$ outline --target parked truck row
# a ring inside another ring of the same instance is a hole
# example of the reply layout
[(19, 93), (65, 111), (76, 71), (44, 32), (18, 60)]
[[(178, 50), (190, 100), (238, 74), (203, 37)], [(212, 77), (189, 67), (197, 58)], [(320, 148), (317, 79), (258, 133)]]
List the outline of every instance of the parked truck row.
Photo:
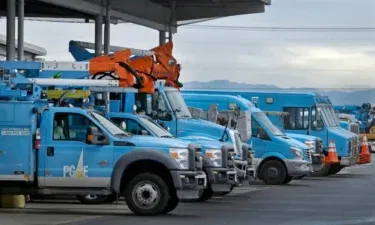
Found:
[[(76, 62), (36, 62), (6, 61), (0, 62), (0, 150), (0, 190), (2, 194), (74, 195), (83, 203), (97, 204), (114, 201), (123, 196), (130, 211), (142, 215), (155, 215), (173, 211), (181, 200), (205, 201), (216, 195), (226, 195), (249, 179), (260, 179), (267, 185), (282, 185), (309, 175), (316, 176), (325, 176), (339, 172), (343, 167), (355, 165), (359, 151), (360, 143), (358, 135), (339, 127), (338, 119), (332, 108), (332, 104), (327, 98), (313, 94), (287, 95), (280, 93), (270, 93), (184, 90), (179, 80), (181, 67), (172, 55), (172, 42), (167, 43), (148, 51), (112, 46), (112, 54), (95, 57), (85, 49), (91, 46), (87, 43), (70, 41), (69, 49)], [(330, 160), (328, 156), (328, 145), (332, 140), (336, 143), (339, 162)]]

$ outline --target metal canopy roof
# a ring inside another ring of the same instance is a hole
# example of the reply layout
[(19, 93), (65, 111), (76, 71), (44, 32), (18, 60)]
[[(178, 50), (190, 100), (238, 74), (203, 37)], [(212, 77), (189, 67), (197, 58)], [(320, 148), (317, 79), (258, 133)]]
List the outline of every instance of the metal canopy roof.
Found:
[[(111, 19), (112, 23), (123, 22), (129, 22), (145, 26), (154, 29), (168, 31), (170, 21), (173, 26), (172, 32), (177, 32), (177, 24), (184, 24), (180, 21), (192, 20), (201, 21), (208, 18), (217, 18), (244, 14), (261, 13), (265, 12), (265, 5), (270, 5), (272, 0), (110, 0), (111, 8)], [(108, 0), (25, 0), (25, 17), (69, 18), (93, 20), (95, 15), (105, 15), (105, 5)], [(6, 7), (6, 1), (0, 1), (0, 14), (5, 17)]]
[[(38, 56), (46, 56), (47, 52), (45, 48), (41, 47), (25, 42), (24, 43), (24, 60), (29, 61), (36, 60), (34, 59)], [(0, 56), (6, 56), (6, 36), (1, 34), (0, 35)], [(16, 41), (16, 50), (18, 46)]]

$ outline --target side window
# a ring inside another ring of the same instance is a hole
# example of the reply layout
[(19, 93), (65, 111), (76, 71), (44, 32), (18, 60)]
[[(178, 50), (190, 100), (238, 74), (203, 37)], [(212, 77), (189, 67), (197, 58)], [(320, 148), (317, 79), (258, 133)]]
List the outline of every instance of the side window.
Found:
[(57, 113), (54, 115), (53, 134), (53, 140), (61, 140), (76, 141), (85, 142), (86, 140), (87, 126), (96, 126), (85, 116), (80, 114), (68, 113)]
[(284, 128), (286, 129), (290, 129), (305, 130), (309, 129), (309, 108), (293, 107), (286, 107), (288, 108), (284, 108), (284, 112), (288, 113), (289, 114), (284, 117)]
[(172, 116), (167, 104), (167, 103), (165, 100), (165, 99), (161, 93), (158, 93), (157, 98), (158, 99), (153, 99), (155, 105), (156, 102), (157, 107), (152, 107), (155, 108), (156, 108), (158, 117), (161, 120), (168, 121), (172, 120)]
[(260, 125), (252, 116), (251, 121), (252, 137), (261, 138), (259, 139), (267, 140), (271, 140), (261, 125)]
[(320, 111), (319, 113), (316, 107), (315, 106), (311, 108), (311, 126), (312, 130), (322, 130), (324, 126), (323, 120), (322, 119)]
[(126, 125), (126, 131), (135, 135), (150, 135), (147, 133), (148, 134), (144, 133), (147, 132), (139, 123), (131, 119), (125, 119)]
[(251, 120), (251, 125), (252, 133), (252, 137), (258, 137), (259, 126), (260, 127), (261, 127), (257, 121), (255, 121), (252, 117)]

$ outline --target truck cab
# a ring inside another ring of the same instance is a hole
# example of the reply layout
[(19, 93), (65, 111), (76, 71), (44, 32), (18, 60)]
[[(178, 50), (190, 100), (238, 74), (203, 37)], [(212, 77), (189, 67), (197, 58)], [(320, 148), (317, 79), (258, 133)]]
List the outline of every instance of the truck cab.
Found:
[(14, 101), (0, 101), (0, 110), (2, 117), (0, 124), (0, 176), (1, 192), (5, 194), (31, 194), (35, 193), (46, 195), (82, 195), (87, 194), (124, 196), (128, 207), (132, 212), (142, 215), (154, 215), (169, 212), (176, 208), (180, 199), (197, 199), (200, 191), (207, 185), (206, 176), (202, 171), (202, 162), (198, 154), (201, 146), (190, 144), (185, 141), (142, 136), (135, 136), (120, 129), (98, 112), (86, 109), (66, 107), (50, 107), (46, 101)]
[[(200, 195), (199, 201), (205, 201), (212, 197), (214, 193), (229, 193), (237, 183), (237, 172), (233, 164), (234, 149), (232, 145), (224, 144), (223, 143), (213, 139), (196, 136), (191, 136), (189, 137), (183, 137), (179, 139), (194, 143), (200, 145), (203, 161), (203, 170), (206, 174), (208, 181), (206, 189)], [(141, 115), (128, 113), (107, 113), (106, 117), (122, 129), (127, 132), (137, 135), (151, 136), (161, 138), (167, 138), (170, 140), (177, 140), (174, 136), (149, 117), (145, 115)]]
[[(255, 165), (257, 169), (256, 175), (267, 184), (281, 184), (290, 182), (293, 177), (302, 177), (312, 172), (310, 167), (312, 162), (311, 155), (315, 149), (289, 137), (271, 123), (266, 114), (256, 107), (249, 101), (242, 98), (229, 95), (188, 94), (183, 93), (182, 95), (189, 107), (203, 110), (206, 114), (205, 119), (212, 117), (209, 112), (213, 104), (217, 106), (216, 110), (220, 117), (225, 117), (231, 125), (233, 119), (237, 120), (233, 129), (239, 129), (242, 141), (251, 144), (255, 152)], [(286, 170), (278, 171), (278, 176), (271, 177), (274, 168), (279, 169), (276, 165), (281, 163)], [(227, 116), (231, 111), (233, 115), (238, 115), (235, 117)], [(251, 124), (245, 126), (247, 120), (251, 120)]]
[(339, 172), (344, 167), (356, 165), (358, 154), (359, 154), (360, 142), (358, 135), (340, 127), (338, 118), (333, 109), (331, 101), (326, 97), (316, 93), (300, 92), (282, 92), (230, 91), (220, 90), (206, 91), (192, 90), (193, 93), (211, 93), (236, 95), (255, 102), (260, 109), (264, 111), (286, 112), (289, 116), (284, 117), (284, 121), (281, 121), (275, 117), (270, 117), (271, 121), (276, 125), (283, 128), (286, 132), (291, 133), (310, 135), (320, 138), (323, 142), (323, 153), (327, 155), (328, 147), (330, 140), (334, 141), (339, 159), (340, 163), (330, 165), (325, 163), (321, 170), (320, 175), (325, 176)]

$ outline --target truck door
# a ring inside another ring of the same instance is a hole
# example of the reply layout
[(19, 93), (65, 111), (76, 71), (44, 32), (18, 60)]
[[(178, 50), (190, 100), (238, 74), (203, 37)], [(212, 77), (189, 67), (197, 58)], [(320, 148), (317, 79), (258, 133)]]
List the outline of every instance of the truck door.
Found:
[(45, 176), (46, 186), (63, 187), (107, 187), (109, 182), (113, 166), (113, 155), (112, 148), (106, 145), (100, 146), (87, 144), (86, 141), (87, 126), (97, 126), (87, 116), (78, 113), (62, 112), (56, 112), (53, 116), (51, 127), (52, 131), (52, 139), (47, 147), (46, 152), (47, 156), (46, 161), (46, 167), (48, 172)]
[(155, 93), (150, 100), (152, 105), (152, 109), (156, 111), (157, 111), (158, 118), (158, 122), (161, 126), (165, 128), (169, 127), (170, 129), (170, 133), (175, 136), (177, 135), (176, 120), (174, 114), (169, 106), (167, 101), (166, 96), (164, 96), (162, 92), (155, 92)]
[(310, 135), (318, 137), (322, 139), (323, 143), (324, 146), (328, 146), (327, 140), (328, 138), (327, 132), (325, 132), (324, 127), (324, 123), (322, 117), (322, 112), (320, 112), (320, 108), (318, 108), (315, 106), (314, 105), (311, 109), (311, 130)]
[(262, 128), (260, 124), (252, 117), (251, 120), (251, 128), (252, 130), (251, 135), (252, 135), (251, 139), (252, 143), (252, 147), (255, 152), (255, 156), (257, 162), (263, 154), (266, 153), (267, 149), (266, 148), (266, 140), (262, 139), (260, 136), (260, 132)]

